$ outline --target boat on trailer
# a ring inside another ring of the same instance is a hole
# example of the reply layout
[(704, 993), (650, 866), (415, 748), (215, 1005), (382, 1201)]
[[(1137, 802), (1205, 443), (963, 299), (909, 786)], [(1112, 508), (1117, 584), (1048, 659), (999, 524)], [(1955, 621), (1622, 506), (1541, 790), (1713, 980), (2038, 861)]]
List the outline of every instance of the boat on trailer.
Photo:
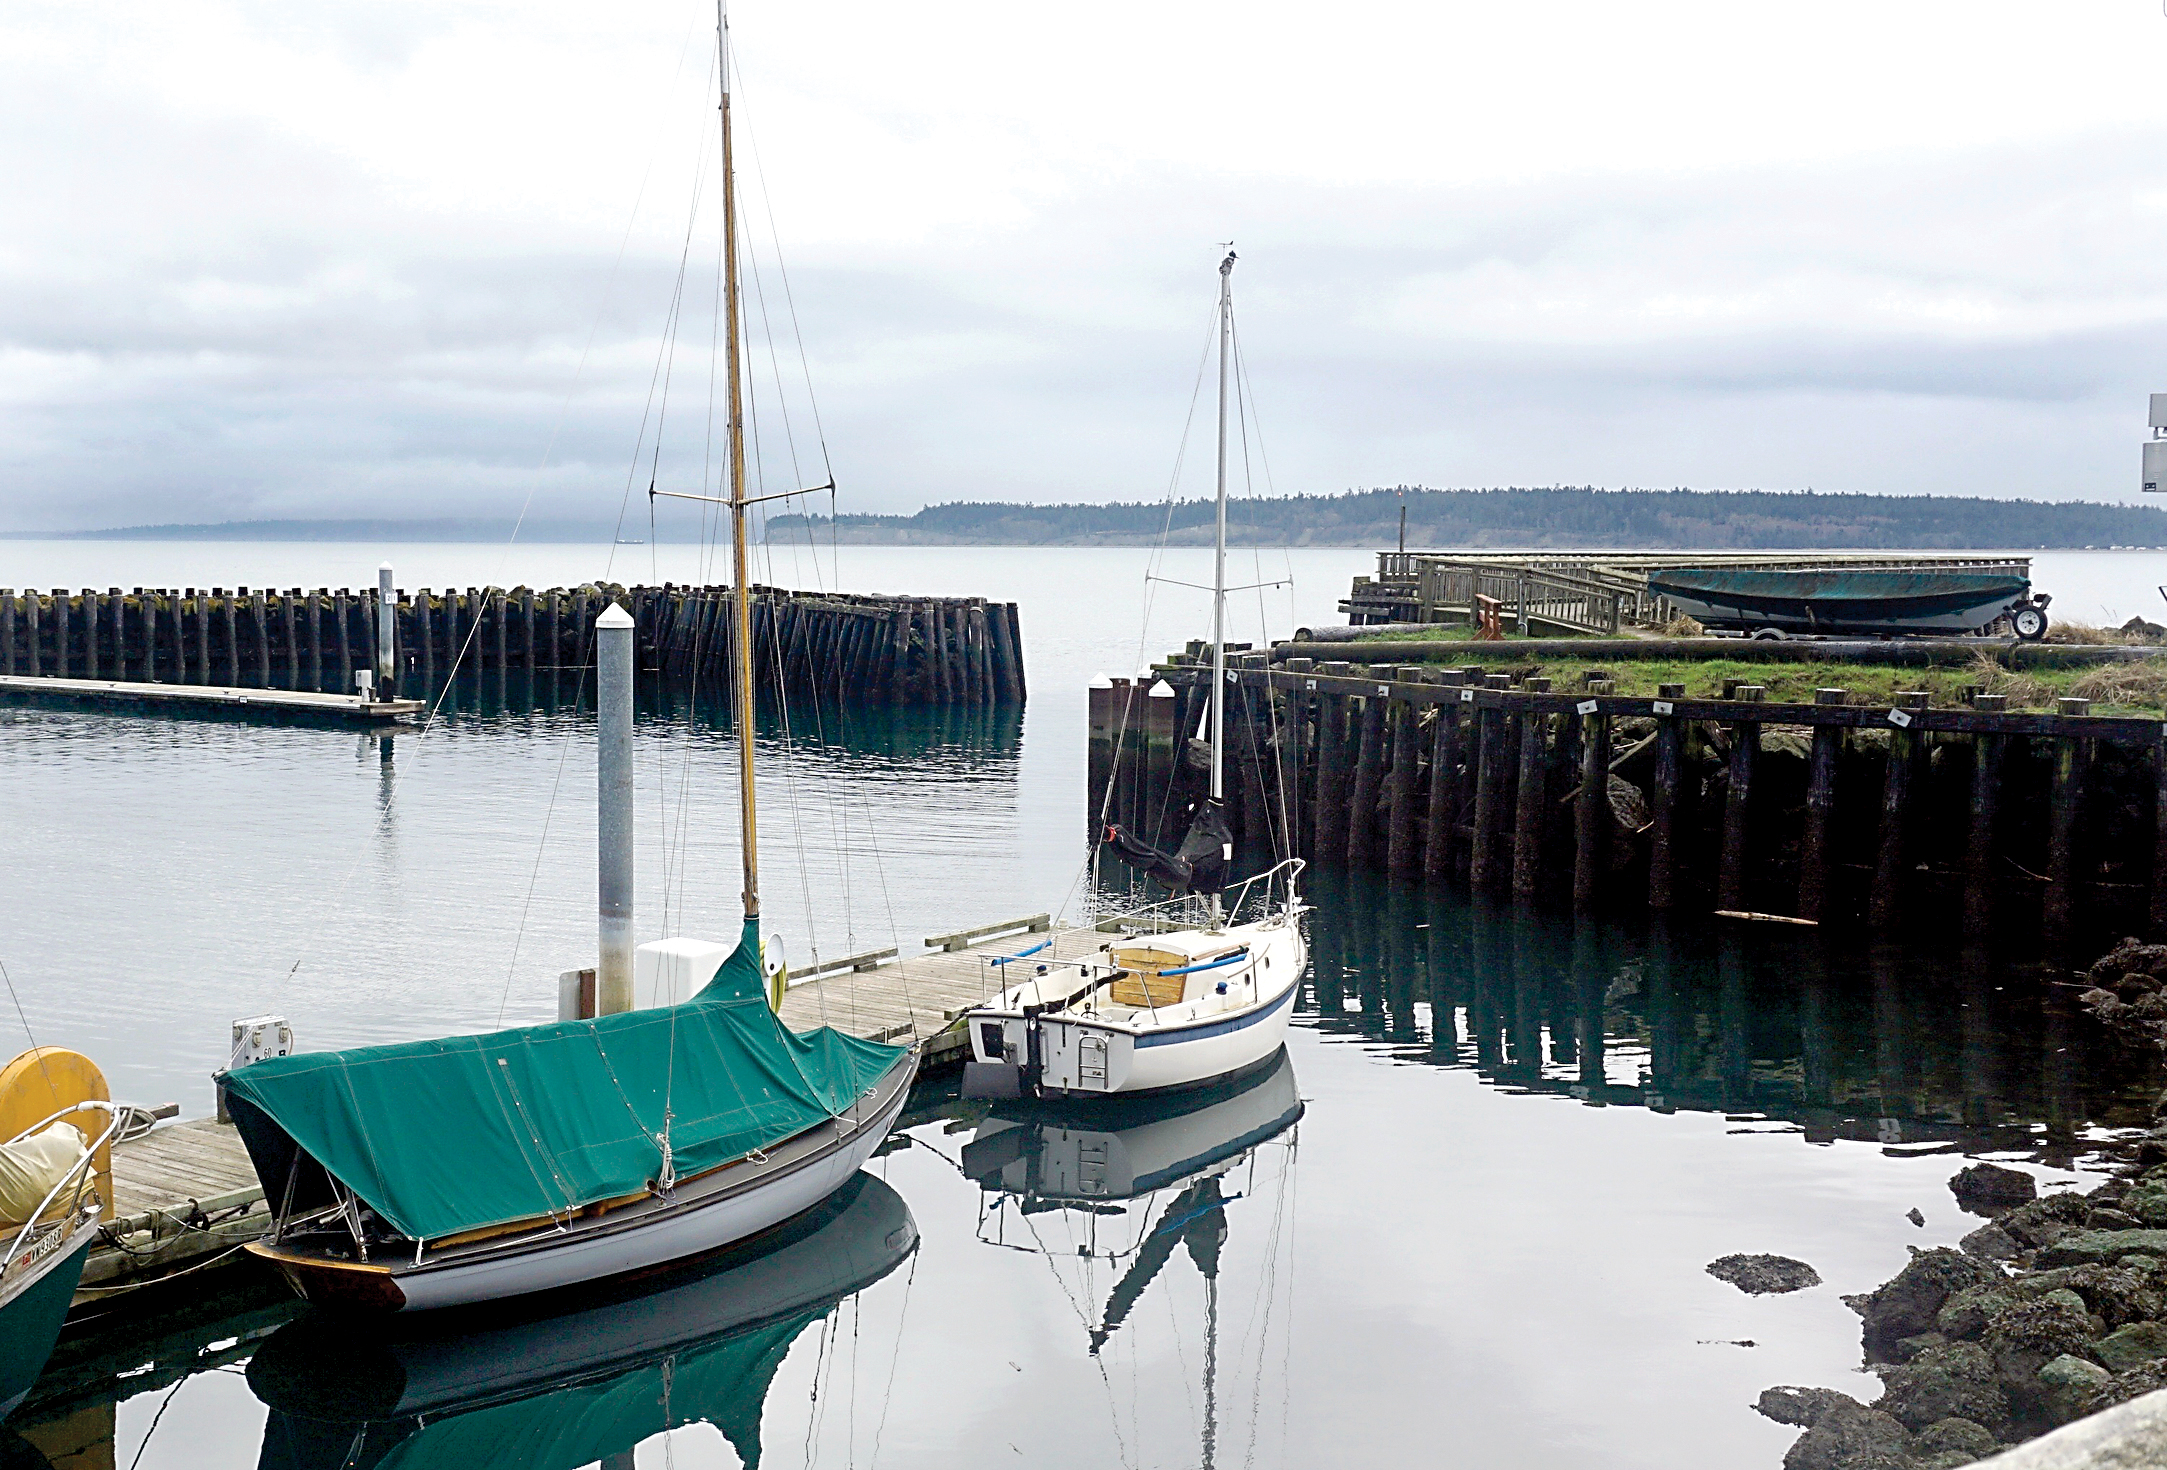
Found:
[[(779, 497), (747, 493), (728, 25), (718, 2), (724, 288), (727, 352), (727, 497), (656, 491), (729, 508), (733, 543), (735, 616), (730, 648), (738, 756), (744, 920), (735, 948), (661, 941), (675, 967), (664, 1003), (631, 1010), (637, 991), (629, 912), (630, 868), (603, 871), (603, 955), (597, 983), (610, 1013), (470, 1036), (274, 1058), (221, 1072), (218, 1079), (273, 1213), (271, 1232), (247, 1245), (306, 1299), (392, 1312), (471, 1305), (604, 1281), (702, 1256), (766, 1232), (829, 1199), (870, 1158), (904, 1107), (919, 1061), (919, 1049), (861, 1040), (826, 1027), (798, 1034), (782, 1026), (761, 960), (747, 507)], [(613, 606), (596, 623), (620, 653), (605, 660), (603, 684), (616, 688), (620, 749), (630, 750), (632, 619)], [(629, 800), (602, 815), (629, 823)]]
[(1297, 884), (1304, 862), (1291, 857), (1229, 889), (1225, 878), (1234, 858), (1232, 832), (1224, 810), (1225, 780), (1227, 430), (1233, 330), (1231, 278), (1236, 257), (1230, 252), (1219, 266), (1217, 516), (1213, 591), (1212, 696), (1209, 706), (1209, 792), (1191, 808), (1186, 835), (1176, 852), (1164, 852), (1116, 824), (1103, 830), (1102, 843), (1120, 859), (1173, 889), (1174, 898), (1100, 922), (1123, 935), (1086, 959), (1032, 961), (1046, 946), (994, 961), (1006, 977), (1013, 963), (1030, 972), (966, 1014), (971, 1050), (962, 1086), (966, 1098), (1086, 1098), (1166, 1092), (1203, 1086), (1261, 1067), (1279, 1054), (1308, 955)]
[(2036, 641), (2046, 633), (2049, 596), (2034, 593), (2021, 563), (1921, 569), (1833, 565), (1799, 568), (1740, 565), (1666, 566), (1648, 574), (1648, 591), (1669, 601), (1676, 610), (1709, 627), (1772, 634), (1903, 636), (1962, 636), (1985, 633), (2003, 622), (2019, 638)]

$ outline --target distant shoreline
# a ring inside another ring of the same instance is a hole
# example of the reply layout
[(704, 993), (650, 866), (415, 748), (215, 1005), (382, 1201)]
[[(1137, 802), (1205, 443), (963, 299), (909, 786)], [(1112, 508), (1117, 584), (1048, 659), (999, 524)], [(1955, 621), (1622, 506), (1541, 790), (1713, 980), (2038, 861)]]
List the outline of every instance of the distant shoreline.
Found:
[[(1630, 490), (1560, 487), (1457, 490), (1399, 487), (1337, 494), (1241, 500), (1228, 506), (1228, 543), (1242, 548), (1375, 550), (1404, 543), (1409, 550), (1876, 550), (1957, 551), (2144, 550), (2167, 547), (2167, 510), (2145, 505), (1942, 496), (1748, 491)], [(1007, 502), (959, 502), (930, 506), (910, 515), (775, 516), (766, 525), (766, 544), (826, 546), (1138, 548), (1211, 545), (1217, 517), (1210, 502), (1194, 501), (1047, 505)], [(165, 524), (90, 530), (0, 532), (0, 540), (454, 543), (505, 544), (515, 539), (513, 519), (480, 518), (269, 520)], [(531, 519), (518, 526), (518, 543), (609, 546), (621, 532), (612, 522)], [(632, 526), (655, 544), (699, 545), (707, 538), (690, 522)]]

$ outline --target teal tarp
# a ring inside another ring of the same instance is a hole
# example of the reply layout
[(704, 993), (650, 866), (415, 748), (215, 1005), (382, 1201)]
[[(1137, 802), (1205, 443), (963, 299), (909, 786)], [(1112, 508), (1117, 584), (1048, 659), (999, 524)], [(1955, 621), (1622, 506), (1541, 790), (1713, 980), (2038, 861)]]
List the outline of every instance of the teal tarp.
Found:
[(682, 1178), (788, 1138), (835, 1115), (888, 1071), (904, 1049), (849, 1037), (828, 1028), (797, 1035), (785, 1028), (766, 1003), (755, 921), (746, 923), (740, 944), (703, 989), (685, 1004), (477, 1035), (278, 1058), (220, 1075), (261, 1173), (266, 1155), (249, 1104), (399, 1231), (419, 1240), (564, 1211), (638, 1192), (661, 1174), (665, 1117), (675, 1174)]

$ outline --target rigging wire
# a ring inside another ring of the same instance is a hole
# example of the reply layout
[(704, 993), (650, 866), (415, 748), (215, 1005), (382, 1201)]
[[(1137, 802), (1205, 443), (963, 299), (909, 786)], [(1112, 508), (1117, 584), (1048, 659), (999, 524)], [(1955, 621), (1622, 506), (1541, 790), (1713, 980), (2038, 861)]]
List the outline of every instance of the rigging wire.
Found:
[[(656, 422), (656, 447), (659, 452), (661, 418), (654, 400), (659, 387), (666, 391), (665, 359), (673, 362), (691, 245), (696, 231), (708, 157), (708, 146), (703, 126), (676, 277), (643, 412), (604, 568), (604, 582), (613, 570), (617, 547), (651, 418)], [(564, 774), (575, 737), (581, 727), (567, 721), (559, 747), (559, 756), (539, 839), (509, 957), (497, 1015), (500, 1027), (516, 977), (518, 960), (538, 884)], [(587, 677), (596, 657), (595, 642), (586, 629), (579, 630), (575, 647), (583, 651), (573, 692), (574, 710), (584, 697)], [(450, 678), (456, 676), (459, 661), (480, 630), (478, 618), (467, 642), (454, 657)], [(711, 84), (717, 73), (711, 62), (706, 78)], [(435, 718), (433, 712), (422, 733), (426, 735)]]
[[(1156, 596), (1156, 576), (1168, 547), (1178, 493), (1205, 375), (1218, 329), (1218, 301), (1214, 299), (1204, 346), (1200, 354), (1168, 484), (1164, 522), (1158, 543), (1146, 563), (1144, 604), (1139, 629), (1137, 667), (1142, 667), (1147, 654), (1150, 627)], [(1111, 811), (1117, 783), (1111, 774), (1100, 797), (1098, 816), (1086, 854), (1055, 912), (1056, 920), (1063, 920), (1091, 877)], [(1129, 698), (1124, 701), (1112, 737), (1117, 750), (1123, 742), (1137, 702), (1136, 686), (1132, 681)]]

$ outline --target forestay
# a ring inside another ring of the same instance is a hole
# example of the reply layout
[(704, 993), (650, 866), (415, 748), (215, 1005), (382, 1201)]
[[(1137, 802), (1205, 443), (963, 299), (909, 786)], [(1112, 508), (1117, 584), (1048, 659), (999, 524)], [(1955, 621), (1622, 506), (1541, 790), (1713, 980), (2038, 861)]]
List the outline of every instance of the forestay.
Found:
[(758, 956), (757, 921), (750, 921), (737, 947), (704, 988), (685, 1004), (477, 1035), (291, 1056), (220, 1074), (234, 1118), (274, 1209), (303, 1209), (330, 1202), (326, 1173), (409, 1238), (422, 1240), (574, 1210), (642, 1193), (659, 1180), (687, 1177), (772, 1145), (840, 1114), (892, 1066), (904, 1049), (852, 1038), (828, 1028), (793, 1034), (768, 1008)]

